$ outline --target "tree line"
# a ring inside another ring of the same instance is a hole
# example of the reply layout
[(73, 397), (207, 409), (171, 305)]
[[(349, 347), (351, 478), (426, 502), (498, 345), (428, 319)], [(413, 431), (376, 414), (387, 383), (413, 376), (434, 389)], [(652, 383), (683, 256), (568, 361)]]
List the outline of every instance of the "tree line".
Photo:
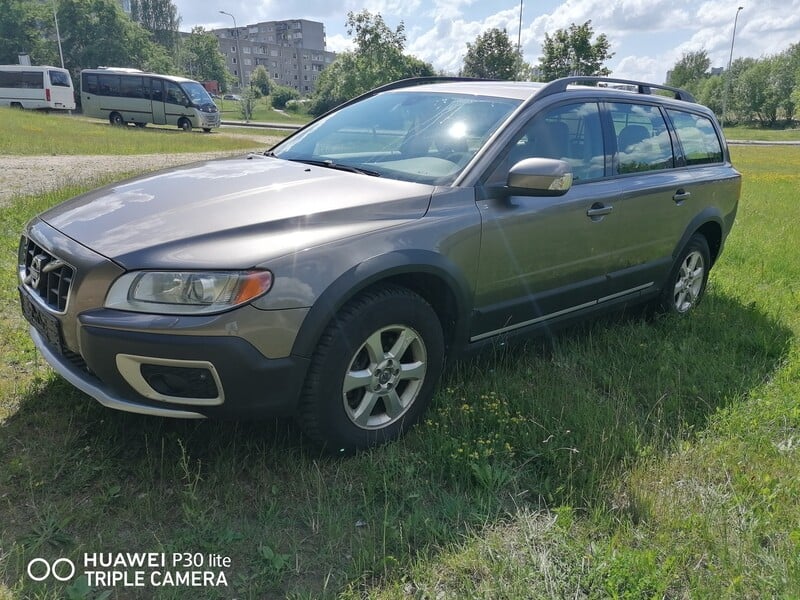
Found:
[[(102, 66), (123, 66), (161, 73), (192, 76), (198, 79), (216, 79), (226, 86), (233, 79), (228, 71), (216, 36), (196, 27), (189, 36), (179, 34), (180, 17), (172, 0), (131, 0), (131, 15), (125, 14), (117, 0), (0, 0), (0, 64), (15, 64), (20, 53), (28, 54), (33, 64), (61, 65), (61, 60), (57, 38), (60, 37), (64, 65), (75, 78), (81, 69)], [(58, 23), (58, 37), (56, 31), (56, 19)]]
[[(54, 7), (58, 21), (65, 66), (76, 76), (81, 69), (103, 65), (133, 67), (156, 72), (185, 75), (198, 80), (218, 80), (224, 92), (236, 80), (228, 70), (216, 36), (196, 26), (189, 35), (179, 33), (180, 17), (172, 0), (131, 0), (131, 15), (127, 15), (116, 0), (23, 0), (0, 0), (0, 64), (15, 63), (20, 52), (29, 54), (34, 64), (60, 64), (55, 28)], [(687, 89), (716, 112), (743, 121), (759, 121), (771, 127), (781, 120), (791, 122), (800, 101), (800, 43), (778, 55), (759, 59), (745, 58), (735, 60), (729, 72), (713, 73), (705, 50), (684, 54), (669, 73), (666, 83)], [(315, 91), (308, 103), (310, 112), (317, 115), (377, 86), (403, 78), (440, 75), (432, 65), (406, 53), (406, 34), (403, 22), (391, 29), (379, 13), (349, 11), (345, 25), (354, 49), (343, 52), (320, 74)], [(596, 35), (590, 20), (545, 35), (538, 64), (528, 64), (505, 30), (489, 29), (467, 45), (460, 76), (491, 79), (549, 81), (568, 75), (610, 75), (606, 62), (614, 56), (605, 33)], [(270, 94), (278, 108), (299, 95), (294, 89), (276, 85), (262, 65), (251, 72), (251, 94)]]
[(668, 74), (667, 84), (686, 89), (695, 95), (699, 102), (708, 106), (728, 122), (734, 121), (761, 124), (770, 128), (782, 123), (791, 125), (800, 103), (800, 43), (791, 45), (787, 50), (773, 56), (758, 58), (740, 58), (732, 62), (729, 71), (715, 72), (710, 71), (710, 60), (705, 50), (685, 53)]

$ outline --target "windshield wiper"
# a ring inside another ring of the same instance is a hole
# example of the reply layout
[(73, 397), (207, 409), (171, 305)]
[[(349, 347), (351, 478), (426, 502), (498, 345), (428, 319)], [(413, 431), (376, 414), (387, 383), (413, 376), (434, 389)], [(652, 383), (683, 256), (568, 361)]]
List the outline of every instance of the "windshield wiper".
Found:
[(315, 166), (334, 169), (354, 173), (362, 174), (377, 177), (382, 176), (379, 172), (351, 165), (336, 162), (329, 159), (325, 160), (290, 158), (289, 161), (294, 162), (298, 162)]

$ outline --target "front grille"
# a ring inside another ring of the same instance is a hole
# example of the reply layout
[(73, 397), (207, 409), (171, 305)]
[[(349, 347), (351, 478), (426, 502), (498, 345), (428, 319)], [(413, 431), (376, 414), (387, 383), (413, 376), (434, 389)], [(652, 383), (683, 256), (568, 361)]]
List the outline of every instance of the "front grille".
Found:
[(74, 268), (69, 265), (23, 235), (20, 246), (20, 270), (23, 283), (28, 290), (42, 300), (46, 306), (55, 311), (61, 313), (65, 312), (67, 305), (71, 286), (75, 273)]

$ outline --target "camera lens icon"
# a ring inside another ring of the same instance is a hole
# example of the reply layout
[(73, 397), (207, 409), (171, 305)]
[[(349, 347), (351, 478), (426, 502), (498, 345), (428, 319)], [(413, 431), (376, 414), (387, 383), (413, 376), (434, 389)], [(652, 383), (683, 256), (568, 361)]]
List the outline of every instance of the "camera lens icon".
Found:
[(34, 558), (27, 564), (27, 574), (30, 579), (36, 582), (40, 582), (47, 579), (51, 576), (58, 581), (65, 582), (71, 580), (74, 576), (76, 572), (75, 564), (70, 559), (64, 558), (55, 559), (52, 563), (42, 558)]

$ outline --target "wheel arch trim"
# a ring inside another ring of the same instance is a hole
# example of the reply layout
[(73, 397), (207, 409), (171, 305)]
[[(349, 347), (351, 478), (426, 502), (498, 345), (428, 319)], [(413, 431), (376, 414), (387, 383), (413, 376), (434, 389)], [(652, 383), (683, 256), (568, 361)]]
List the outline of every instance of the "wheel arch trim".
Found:
[(434, 308), (441, 321), (444, 315), (453, 319), (450, 327), (444, 325), (447, 347), (466, 344), (472, 291), (460, 269), (445, 256), (428, 250), (400, 250), (371, 258), (351, 268), (338, 277), (316, 300), (306, 316), (294, 342), (292, 354), (307, 357), (313, 354), (318, 340), (337, 311), (349, 301), (368, 288), (385, 282), (406, 287), (416, 291), (413, 279), (417, 278), (422, 287), (431, 277), (445, 287), (453, 306), (453, 314), (441, 315), (441, 309)]

